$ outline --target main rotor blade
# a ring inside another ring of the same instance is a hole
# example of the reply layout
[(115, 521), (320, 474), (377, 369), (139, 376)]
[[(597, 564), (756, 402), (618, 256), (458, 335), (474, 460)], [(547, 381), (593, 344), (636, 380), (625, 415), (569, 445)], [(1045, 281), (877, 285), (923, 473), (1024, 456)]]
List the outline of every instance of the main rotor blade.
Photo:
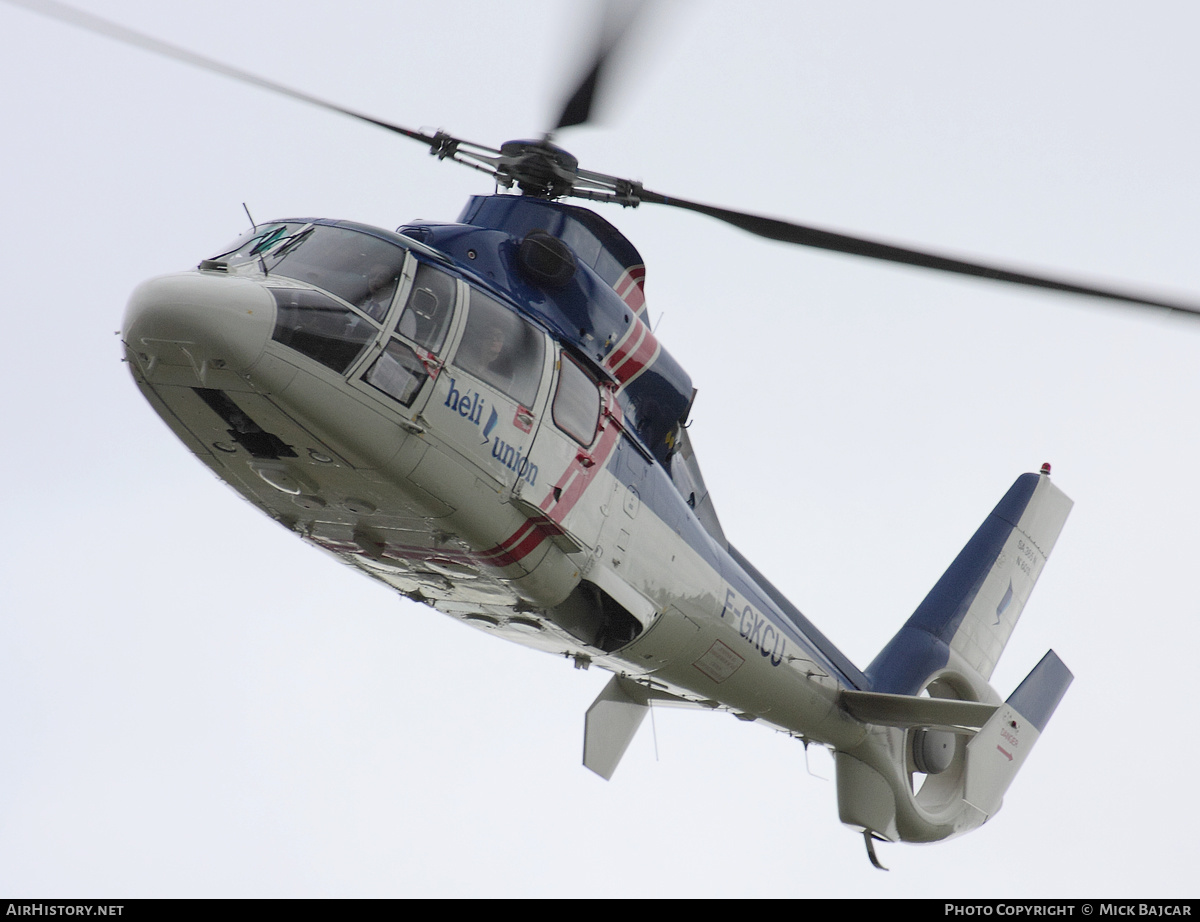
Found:
[(1200, 305), (1166, 299), (1156, 295), (1085, 284), (1081, 282), (1030, 274), (992, 265), (974, 262), (770, 218), (690, 201), (640, 189), (636, 197), (642, 202), (667, 205), (707, 215), (757, 235), (773, 240), (951, 273), (1100, 298), (1121, 303), (1161, 308), (1200, 315)]
[(428, 144), (435, 153), (445, 151), (458, 142), (444, 135), (428, 135), (377, 119), (203, 56), (53, 0), (6, 0), (8, 2), (97, 34), (212, 72), (375, 125), (385, 129)]
[(591, 112), (606, 70), (616, 49), (620, 46), (632, 25), (647, 4), (643, 2), (632, 4), (608, 0), (604, 5), (600, 36), (591, 66), (584, 74), (573, 93), (567, 100), (551, 133), (563, 128), (586, 124), (591, 118)]

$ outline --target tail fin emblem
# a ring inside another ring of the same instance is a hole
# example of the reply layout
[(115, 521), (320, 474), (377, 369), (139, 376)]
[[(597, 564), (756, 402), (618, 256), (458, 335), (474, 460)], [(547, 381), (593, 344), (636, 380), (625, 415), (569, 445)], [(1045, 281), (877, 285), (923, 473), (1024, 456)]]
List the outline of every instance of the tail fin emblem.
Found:
[(999, 625), (1002, 616), (1004, 612), (1009, 606), (1013, 597), (1013, 590), (1011, 578), (1007, 590), (996, 610), (996, 620), (995, 624)]

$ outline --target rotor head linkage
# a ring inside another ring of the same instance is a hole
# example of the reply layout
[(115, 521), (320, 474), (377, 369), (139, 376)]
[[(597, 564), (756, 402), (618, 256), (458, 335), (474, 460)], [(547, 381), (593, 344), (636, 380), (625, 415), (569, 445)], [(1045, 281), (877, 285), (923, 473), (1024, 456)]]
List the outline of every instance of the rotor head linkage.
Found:
[(556, 199), (570, 194), (574, 188), (579, 171), (577, 157), (544, 139), (540, 140), (515, 140), (502, 143), (496, 169), (496, 179), (508, 188), (515, 184), (526, 195), (550, 199)]

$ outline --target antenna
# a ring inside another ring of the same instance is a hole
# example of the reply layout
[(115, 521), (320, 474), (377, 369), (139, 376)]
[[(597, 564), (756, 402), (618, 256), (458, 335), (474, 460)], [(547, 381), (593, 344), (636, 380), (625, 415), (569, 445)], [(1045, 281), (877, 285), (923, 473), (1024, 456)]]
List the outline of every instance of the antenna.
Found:
[(649, 703), (649, 707), (652, 730), (652, 736), (654, 744), (655, 754), (655, 759), (656, 763), (660, 761), (658, 744), (655, 717), (654, 714), (655, 709), (653, 699)]

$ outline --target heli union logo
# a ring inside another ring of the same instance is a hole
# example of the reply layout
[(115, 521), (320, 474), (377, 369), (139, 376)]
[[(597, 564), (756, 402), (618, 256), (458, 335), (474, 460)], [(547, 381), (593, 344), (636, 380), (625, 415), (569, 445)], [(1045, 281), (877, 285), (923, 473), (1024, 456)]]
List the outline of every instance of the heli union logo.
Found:
[[(458, 390), (456, 379), (451, 377), (449, 381), (449, 390), (444, 406), (477, 427), (482, 426), (482, 445), (491, 444), (492, 457), (532, 485), (536, 484), (538, 467), (524, 455), (525, 446), (514, 447), (498, 436), (493, 439), (492, 434), (499, 420), (498, 412), (493, 406), (490, 410), (486, 423), (482, 423), (484, 410), (489, 406), (482, 395), (469, 388)], [(515, 419), (522, 417), (520, 411)], [(530, 431), (523, 426), (524, 431)]]
[[(486, 405), (480, 394), (476, 393), (469, 389), (461, 393), (456, 386), (456, 380), (451, 376), (449, 393), (445, 402), (445, 406), (456, 412), (461, 416), (478, 426), (481, 420), (482, 411)], [(488, 426), (488, 431), (494, 425), (496, 414), (493, 410)]]

